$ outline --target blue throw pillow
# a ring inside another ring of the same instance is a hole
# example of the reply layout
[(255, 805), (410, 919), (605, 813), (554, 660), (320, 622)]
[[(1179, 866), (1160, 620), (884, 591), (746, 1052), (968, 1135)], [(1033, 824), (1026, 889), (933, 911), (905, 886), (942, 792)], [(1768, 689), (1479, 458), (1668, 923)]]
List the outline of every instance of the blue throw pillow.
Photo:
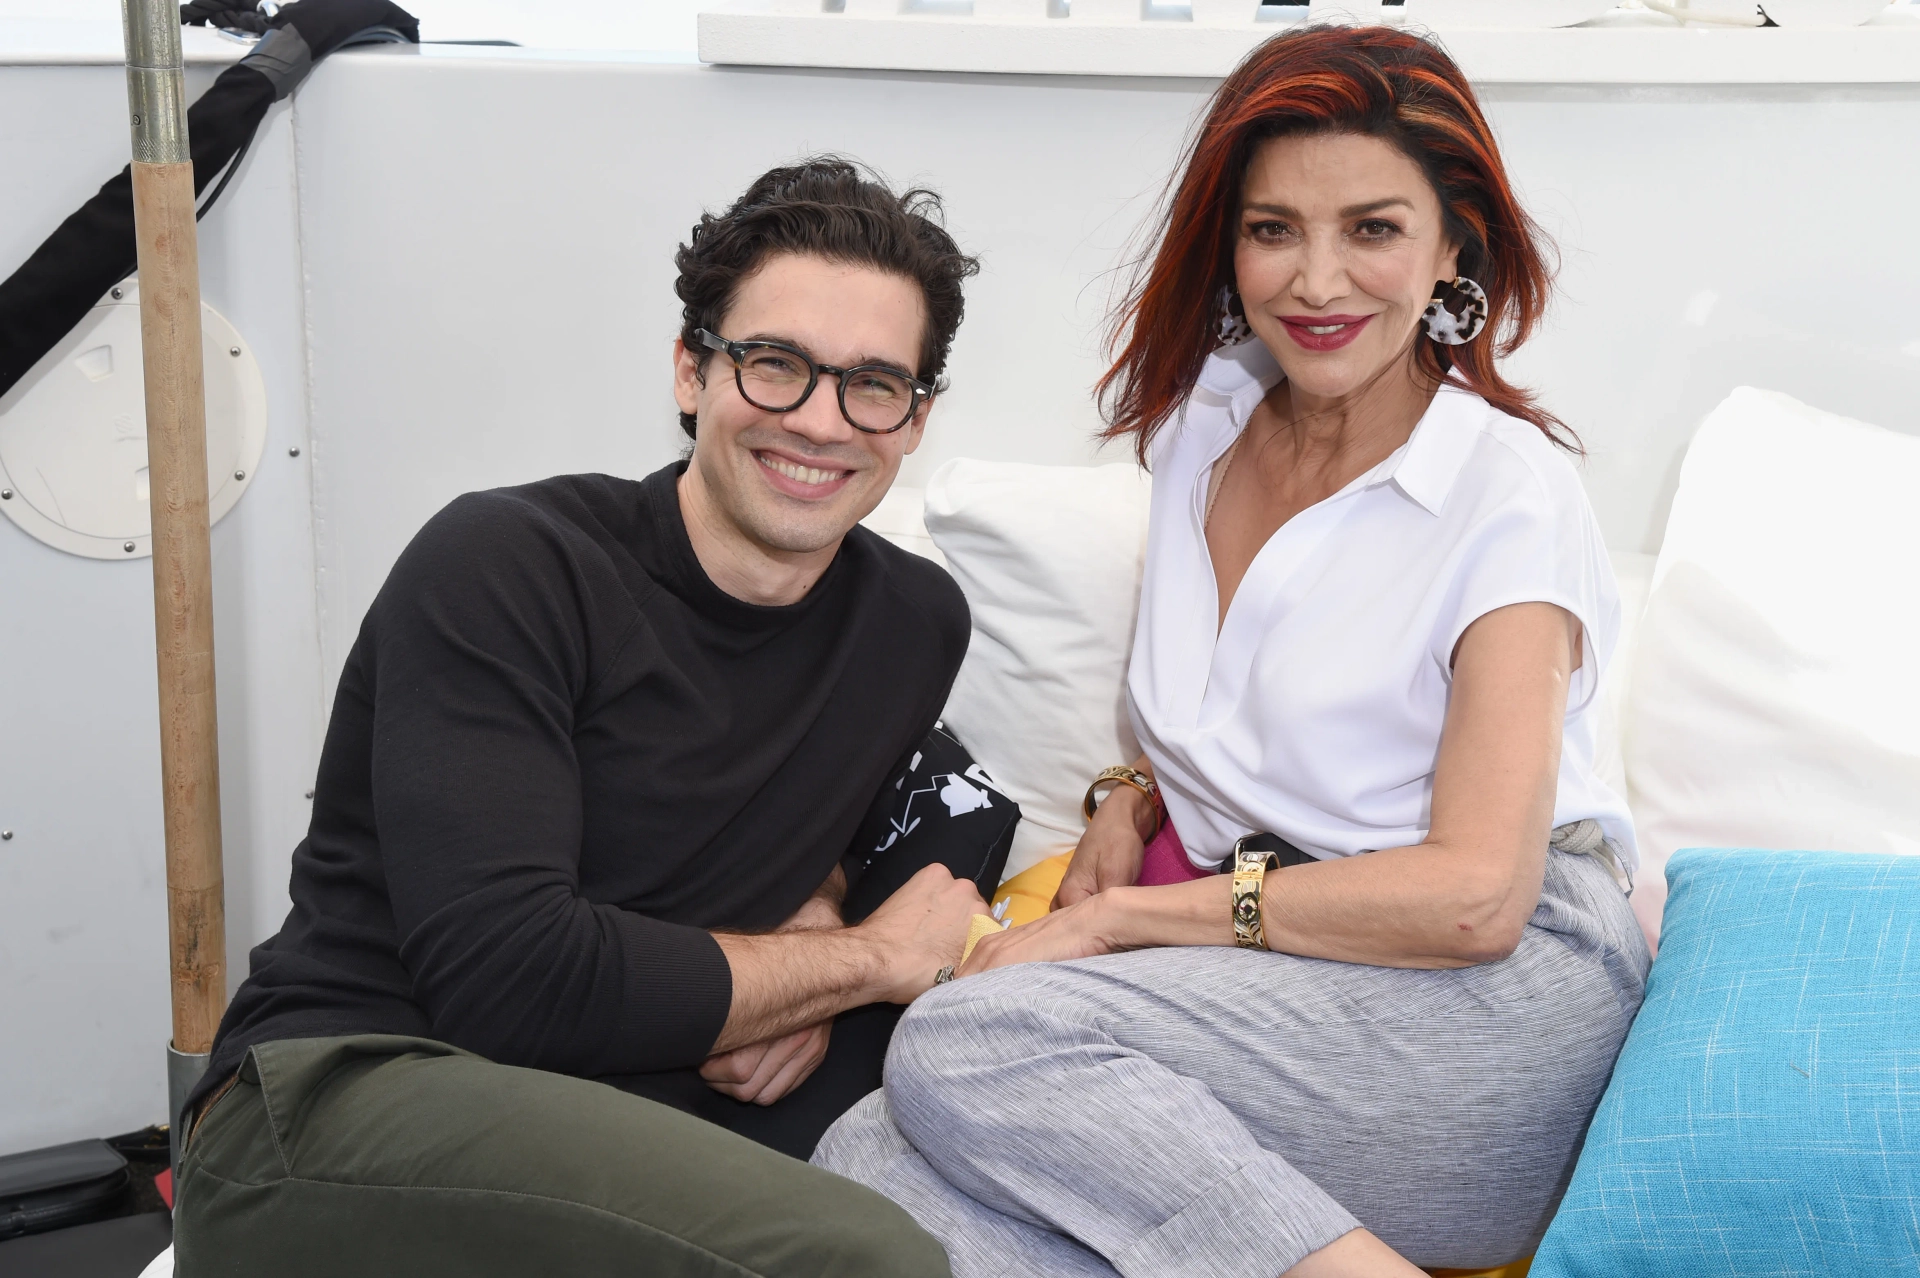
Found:
[(1920, 1273), (1920, 856), (1693, 849), (1677, 853), (1667, 867), (1670, 890), (1659, 952), (1642, 1006), (1590, 1128), (1568, 1192), (1537, 1254), (1530, 1278), (1716, 1278), (1723, 1275), (1891, 1275)]

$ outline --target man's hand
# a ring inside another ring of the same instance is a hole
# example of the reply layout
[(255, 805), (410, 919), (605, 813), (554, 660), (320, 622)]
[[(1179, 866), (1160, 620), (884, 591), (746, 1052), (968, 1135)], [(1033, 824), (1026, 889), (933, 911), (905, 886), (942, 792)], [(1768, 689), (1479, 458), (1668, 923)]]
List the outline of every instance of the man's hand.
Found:
[(881, 955), (883, 966), (881, 1000), (907, 1004), (931, 987), (941, 967), (959, 964), (972, 916), (990, 913), (971, 880), (956, 879), (944, 865), (934, 864), (922, 868), (853, 931), (863, 934)]
[(827, 1055), (832, 1021), (823, 1021), (775, 1039), (752, 1044), (710, 1058), (700, 1066), (700, 1076), (715, 1090), (740, 1101), (768, 1106), (788, 1095), (810, 1076)]
[[(929, 988), (941, 966), (959, 963), (971, 917), (988, 911), (970, 880), (956, 880), (945, 867), (937, 864), (923, 868), (857, 927), (794, 928), (760, 936), (713, 932), (733, 972), (733, 996), (728, 1018), (712, 1048), (715, 1057), (787, 1039), (853, 1008), (877, 1002), (907, 1003)], [(740, 1077), (738, 1061), (729, 1068), (729, 1077)], [(745, 1073), (749, 1083), (758, 1068)]]
[[(744, 1102), (769, 1106), (799, 1086), (818, 1067), (826, 1055), (832, 1024), (830, 1018), (787, 1034), (714, 1055), (700, 1066), (701, 1077), (715, 1090)], [(776, 933), (844, 929), (840, 908), (846, 892), (846, 877), (837, 864), (819, 889), (776, 929)]]

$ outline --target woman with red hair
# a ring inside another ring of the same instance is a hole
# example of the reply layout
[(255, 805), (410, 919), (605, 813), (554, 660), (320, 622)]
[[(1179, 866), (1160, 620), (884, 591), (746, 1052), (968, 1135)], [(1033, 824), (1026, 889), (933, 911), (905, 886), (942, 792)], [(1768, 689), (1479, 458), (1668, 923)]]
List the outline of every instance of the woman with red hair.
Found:
[(830, 1131), (815, 1160), (893, 1196), (944, 1242), (958, 1275), (1393, 1275), (1504, 1264), (1529, 1253), (1545, 1229), (1642, 993), (1650, 956), (1625, 899), (1635, 848), (1627, 807), (1595, 774), (1595, 693), (1619, 623), (1611, 569), (1560, 424), (1497, 369), (1539, 320), (1550, 283), (1538, 233), (1512, 192), (1488, 124), (1458, 68), (1428, 40), (1378, 27), (1306, 29), (1267, 41), (1220, 86), (1172, 193), (1159, 244), (1123, 314), (1119, 359), (1102, 384), (1113, 437), (1129, 437), (1155, 477), (1147, 560), (1127, 693), (1143, 755), (1094, 779), (1088, 828), (1047, 918), (982, 941), (953, 983), (914, 1004), (894, 1037), (885, 1084)]

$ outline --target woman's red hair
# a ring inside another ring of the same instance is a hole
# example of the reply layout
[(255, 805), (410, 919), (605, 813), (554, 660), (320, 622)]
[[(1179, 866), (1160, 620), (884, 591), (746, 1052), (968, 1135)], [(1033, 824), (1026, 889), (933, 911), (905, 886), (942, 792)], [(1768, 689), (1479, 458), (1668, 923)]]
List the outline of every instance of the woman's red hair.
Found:
[(1215, 93), (1158, 230), (1159, 247), (1125, 299), (1114, 334), (1119, 356), (1097, 386), (1110, 440), (1131, 435), (1144, 465), (1151, 439), (1189, 397), (1207, 358), (1217, 346), (1218, 294), (1231, 283), (1244, 177), (1257, 145), (1279, 136), (1344, 132), (1382, 138), (1418, 164), (1440, 197), (1448, 234), (1460, 244), (1459, 272), (1479, 282), (1489, 298), (1489, 322), (1481, 337), (1463, 346), (1444, 347), (1417, 337), (1416, 364), (1435, 381), (1449, 378), (1577, 453), (1579, 443), (1559, 420), (1536, 404), (1533, 394), (1504, 381), (1495, 363), (1521, 346), (1541, 319), (1552, 283), (1543, 233), (1516, 200), (1486, 119), (1460, 69), (1440, 48), (1419, 36), (1383, 27), (1309, 27), (1273, 37), (1249, 54)]

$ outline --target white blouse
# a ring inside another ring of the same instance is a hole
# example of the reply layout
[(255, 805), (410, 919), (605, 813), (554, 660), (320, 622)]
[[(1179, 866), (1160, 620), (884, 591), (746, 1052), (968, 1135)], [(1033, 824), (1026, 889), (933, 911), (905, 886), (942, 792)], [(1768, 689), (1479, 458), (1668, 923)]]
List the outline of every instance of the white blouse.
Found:
[(1464, 629), (1489, 611), (1517, 602), (1546, 601), (1568, 610), (1584, 627), (1583, 662), (1571, 681), (1553, 824), (1596, 818), (1629, 867), (1638, 861), (1628, 808), (1595, 774), (1596, 687), (1613, 653), (1619, 622), (1617, 590), (1602, 536), (1572, 463), (1538, 431), (1457, 386), (1440, 389), (1405, 445), (1343, 489), (1292, 518), (1259, 550), (1218, 628), (1218, 597), (1203, 527), (1209, 474), (1282, 372), (1265, 346), (1255, 340), (1214, 354), (1182, 413), (1154, 442), (1152, 503), (1145, 572), (1128, 684), (1130, 714), (1175, 826), (1196, 866), (1212, 868), (1248, 832), (1271, 831), (1321, 859), (1420, 843), (1428, 834), (1435, 763), (1451, 685), (1450, 657)]

